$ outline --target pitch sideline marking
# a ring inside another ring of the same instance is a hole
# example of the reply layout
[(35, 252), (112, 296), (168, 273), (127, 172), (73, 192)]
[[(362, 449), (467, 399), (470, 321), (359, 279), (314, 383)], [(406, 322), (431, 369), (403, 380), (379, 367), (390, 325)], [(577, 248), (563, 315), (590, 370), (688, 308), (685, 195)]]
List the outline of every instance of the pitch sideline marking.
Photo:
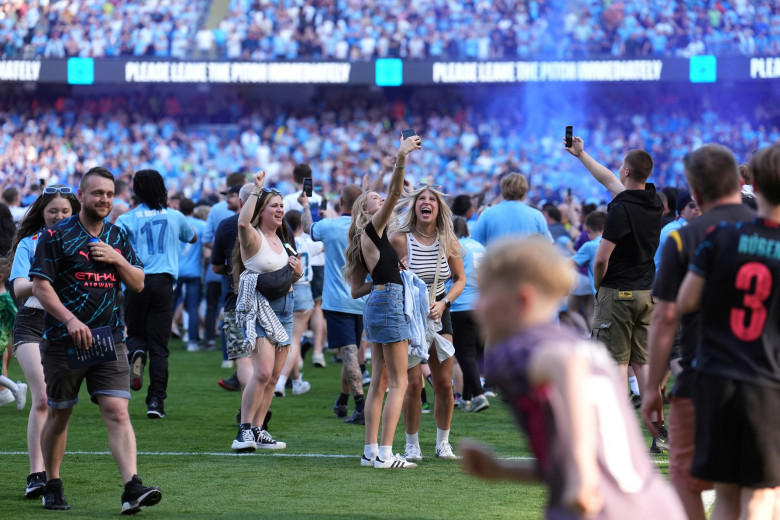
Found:
[[(259, 449), (256, 453), (209, 452), (159, 452), (139, 451), (136, 455), (143, 456), (179, 456), (183, 457), (192, 456), (235, 457), (254, 456), (252, 455), (263, 454), (270, 456), (296, 458), (317, 458), (346, 459), (359, 457), (359, 455), (351, 454), (334, 454), (302, 453), (298, 454), (292, 453), (283, 453), (267, 452)], [(78, 455), (111, 456), (111, 451), (67, 451), (65, 455)], [(23, 451), (0, 451), (0, 456), (27, 456), (29, 452)], [(506, 460), (518, 460), (529, 461), (536, 459), (532, 457), (500, 457)], [(668, 464), (668, 461), (662, 460), (654, 460), (653, 463), (658, 466), (664, 466)]]

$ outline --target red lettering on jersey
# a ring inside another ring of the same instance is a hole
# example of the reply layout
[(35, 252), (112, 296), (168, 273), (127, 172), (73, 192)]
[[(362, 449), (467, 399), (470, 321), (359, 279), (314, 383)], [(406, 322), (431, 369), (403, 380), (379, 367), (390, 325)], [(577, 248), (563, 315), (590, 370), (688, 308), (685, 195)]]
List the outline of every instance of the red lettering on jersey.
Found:
[(75, 278), (80, 281), (97, 282), (106, 282), (117, 283), (117, 277), (116, 273), (106, 272), (108, 273), (101, 273), (81, 271), (74, 274)]

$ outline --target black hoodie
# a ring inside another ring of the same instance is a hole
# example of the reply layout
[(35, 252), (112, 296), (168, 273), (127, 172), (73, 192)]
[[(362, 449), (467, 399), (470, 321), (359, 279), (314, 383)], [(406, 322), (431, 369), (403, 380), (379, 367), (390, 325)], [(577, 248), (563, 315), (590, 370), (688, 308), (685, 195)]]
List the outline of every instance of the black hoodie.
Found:
[(601, 286), (622, 290), (650, 290), (655, 276), (654, 256), (659, 244), (659, 240), (662, 224), (663, 204), (652, 183), (647, 183), (645, 190), (626, 190), (618, 194), (609, 205), (604, 231), (602, 238), (617, 244), (610, 258), (607, 271)]

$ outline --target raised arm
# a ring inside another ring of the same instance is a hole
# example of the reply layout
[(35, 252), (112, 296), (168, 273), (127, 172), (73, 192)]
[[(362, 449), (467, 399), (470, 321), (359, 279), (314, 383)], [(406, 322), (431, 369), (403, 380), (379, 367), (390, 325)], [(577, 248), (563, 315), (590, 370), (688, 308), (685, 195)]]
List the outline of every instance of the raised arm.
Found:
[(419, 136), (415, 135), (409, 137), (401, 142), (397, 153), (395, 166), (391, 178), (387, 196), (385, 201), (381, 208), (376, 212), (372, 218), (372, 224), (378, 235), (381, 236), (388, 222), (403, 191), (405, 169), (407, 156), (413, 151), (422, 148), (422, 142)]
[(614, 195), (621, 193), (625, 188), (617, 177), (608, 169), (599, 163), (588, 154), (584, 149), (584, 141), (579, 137), (574, 137), (572, 141), (572, 147), (565, 147), (566, 151), (578, 158), (585, 167), (594, 178)]
[(259, 250), (261, 244), (259, 234), (254, 231), (251, 220), (256, 208), (258, 200), (262, 192), (266, 173), (262, 169), (253, 175), (254, 190), (242, 207), (239, 214), (238, 223), (238, 232), (242, 254), (247, 251), (255, 251)]

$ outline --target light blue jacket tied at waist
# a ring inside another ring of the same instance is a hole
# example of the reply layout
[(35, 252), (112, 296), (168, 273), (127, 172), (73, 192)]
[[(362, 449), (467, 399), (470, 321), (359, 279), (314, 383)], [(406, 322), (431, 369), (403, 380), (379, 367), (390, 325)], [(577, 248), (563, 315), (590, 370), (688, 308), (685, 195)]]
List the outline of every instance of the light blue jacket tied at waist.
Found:
[(246, 269), (240, 276), (239, 285), (237, 293), (236, 318), (245, 333), (245, 337), (242, 351), (253, 351), (257, 336), (255, 324), (259, 324), (265, 332), (267, 337), (275, 346), (289, 344), (289, 338), (287, 333), (267, 300), (260, 292), (256, 290), (259, 273)]

